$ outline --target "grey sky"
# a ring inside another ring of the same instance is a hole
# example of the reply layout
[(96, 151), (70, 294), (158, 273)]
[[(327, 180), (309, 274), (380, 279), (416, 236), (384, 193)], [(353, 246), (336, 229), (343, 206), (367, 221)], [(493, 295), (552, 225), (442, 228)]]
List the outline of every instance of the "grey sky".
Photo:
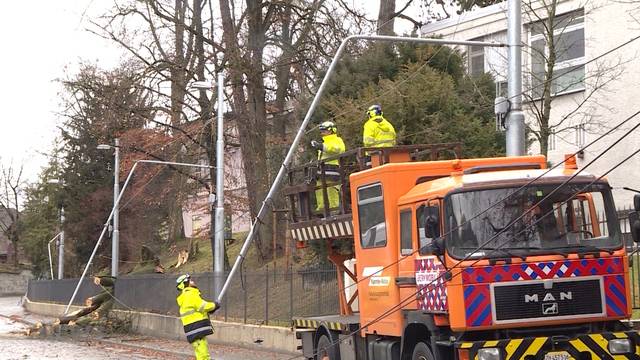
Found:
[(46, 164), (46, 158), (38, 152), (48, 153), (52, 147), (57, 133), (56, 126), (59, 120), (56, 113), (60, 108), (58, 93), (61, 87), (55, 80), (63, 77), (66, 71), (73, 72), (78, 62), (82, 59), (98, 62), (101, 66), (110, 67), (118, 62), (120, 50), (84, 30), (88, 25), (88, 17), (95, 16), (111, 5), (111, 1), (97, 0), (37, 0), (35, 1), (8, 1), (3, 3), (3, 20), (0, 24), (0, 32), (4, 49), (0, 69), (0, 78), (2, 82), (0, 89), (0, 104), (3, 111), (2, 130), (0, 134), (0, 161), (7, 166), (12, 161), (14, 165), (25, 164), (25, 174), (28, 180), (34, 181), (42, 165)]

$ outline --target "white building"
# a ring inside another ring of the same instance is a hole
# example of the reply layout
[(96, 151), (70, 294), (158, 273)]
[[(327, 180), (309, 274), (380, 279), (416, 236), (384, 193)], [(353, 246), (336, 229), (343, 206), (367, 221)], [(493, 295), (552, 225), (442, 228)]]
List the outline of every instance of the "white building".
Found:
[[(562, 160), (565, 154), (573, 153), (640, 109), (640, 38), (610, 53), (606, 53), (640, 35), (639, 4), (614, 1), (558, 0), (555, 19), (558, 24), (553, 37), (559, 49), (552, 84), (553, 99), (551, 109), (550, 124), (557, 129), (549, 138), (548, 160), (554, 165)], [(544, 63), (537, 50), (545, 51), (546, 38), (540, 30), (541, 21), (550, 16), (542, 1), (523, 0), (523, 29), (522, 33), (523, 53), (523, 105), (526, 122), (534, 128), (536, 123), (534, 113), (538, 107)], [(507, 42), (507, 2), (497, 4), (424, 26), (421, 30), (423, 37), (441, 36), (446, 39)], [(466, 48), (468, 70), (471, 75), (489, 71), (496, 80), (497, 92), (506, 96), (507, 48)], [(640, 153), (607, 175), (618, 206), (630, 206), (634, 193), (620, 189), (624, 186), (640, 189)], [(640, 147), (640, 131), (636, 131), (587, 169), (592, 174), (600, 176)], [(621, 129), (604, 138), (578, 156), (578, 165), (582, 167), (607, 148), (624, 132), (640, 121), (640, 115)], [(535, 140), (528, 148), (529, 154), (538, 154), (541, 148)]]
[[(239, 142), (235, 121), (226, 121), (225, 140), (227, 144), (224, 157), (225, 174), (224, 178), (225, 200), (225, 215), (231, 223), (231, 233), (246, 231), (250, 228), (251, 221), (248, 204), (242, 157), (242, 153), (239, 146), (228, 144)], [(185, 237), (189, 238), (198, 237), (204, 237), (209, 236), (211, 220), (211, 205), (209, 201), (209, 194), (205, 189), (201, 189), (198, 193), (188, 197), (182, 212)], [(209, 170), (203, 168), (194, 171), (194, 175), (211, 185)], [(206, 165), (209, 161), (203, 156), (199, 163)]]

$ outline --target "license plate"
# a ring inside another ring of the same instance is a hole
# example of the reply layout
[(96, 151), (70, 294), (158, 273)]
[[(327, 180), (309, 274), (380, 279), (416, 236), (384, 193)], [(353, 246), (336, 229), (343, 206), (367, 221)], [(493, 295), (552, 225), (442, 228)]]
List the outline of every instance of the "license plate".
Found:
[(568, 360), (572, 359), (572, 358), (568, 352), (552, 352), (545, 354), (544, 359), (545, 360)]

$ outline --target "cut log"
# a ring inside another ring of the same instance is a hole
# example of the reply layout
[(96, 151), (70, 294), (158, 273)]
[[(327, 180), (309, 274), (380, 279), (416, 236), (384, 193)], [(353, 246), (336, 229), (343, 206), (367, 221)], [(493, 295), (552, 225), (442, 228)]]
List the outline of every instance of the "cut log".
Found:
[(67, 324), (71, 321), (76, 321), (81, 317), (86, 315), (96, 310), (99, 306), (100, 305), (96, 304), (94, 305), (85, 307), (69, 314), (68, 315), (59, 317), (56, 321), (55, 324)]
[(111, 292), (107, 291), (104, 291), (94, 296), (90, 297), (85, 300), (85, 305), (90, 307), (91, 306), (96, 305), (100, 306), (105, 300), (109, 300), (112, 296)]
[(178, 255), (177, 263), (175, 266), (175, 268), (177, 268), (185, 264), (188, 260), (189, 256), (189, 252), (186, 250), (181, 250)]
[(113, 287), (115, 283), (115, 278), (110, 276), (97, 276), (95, 277), (94, 278), (94, 283), (99, 286), (108, 287)]
[(90, 317), (95, 320), (103, 319), (107, 317), (110, 310), (113, 308), (114, 302), (113, 298), (103, 302), (98, 309), (90, 314)]

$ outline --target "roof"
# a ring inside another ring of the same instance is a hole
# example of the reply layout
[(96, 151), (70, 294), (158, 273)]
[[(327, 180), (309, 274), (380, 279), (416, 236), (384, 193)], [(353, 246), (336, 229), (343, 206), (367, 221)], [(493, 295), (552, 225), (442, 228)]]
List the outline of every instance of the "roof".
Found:
[[(548, 180), (566, 179), (569, 176), (575, 174), (575, 170), (569, 170), (561, 168), (551, 170), (545, 169), (515, 170), (495, 171), (471, 174), (464, 174), (460, 176), (449, 176), (416, 185), (398, 200), (398, 204), (406, 204), (424, 199), (424, 195), (429, 192), (433, 192), (451, 190), (463, 188), (467, 186), (471, 186), (483, 184), (513, 183), (514, 184), (529, 181), (540, 177), (541, 181)], [(576, 181), (585, 180), (593, 181), (594, 176), (588, 173), (583, 171), (576, 177)]]
[(506, 19), (507, 2), (505, 1), (496, 4), (477, 9), (477, 10), (465, 12), (457, 16), (453, 16), (449, 18), (425, 25), (421, 29), (421, 34), (432, 34), (444, 29), (463, 23), (489, 16), (497, 14), (504, 13)]

